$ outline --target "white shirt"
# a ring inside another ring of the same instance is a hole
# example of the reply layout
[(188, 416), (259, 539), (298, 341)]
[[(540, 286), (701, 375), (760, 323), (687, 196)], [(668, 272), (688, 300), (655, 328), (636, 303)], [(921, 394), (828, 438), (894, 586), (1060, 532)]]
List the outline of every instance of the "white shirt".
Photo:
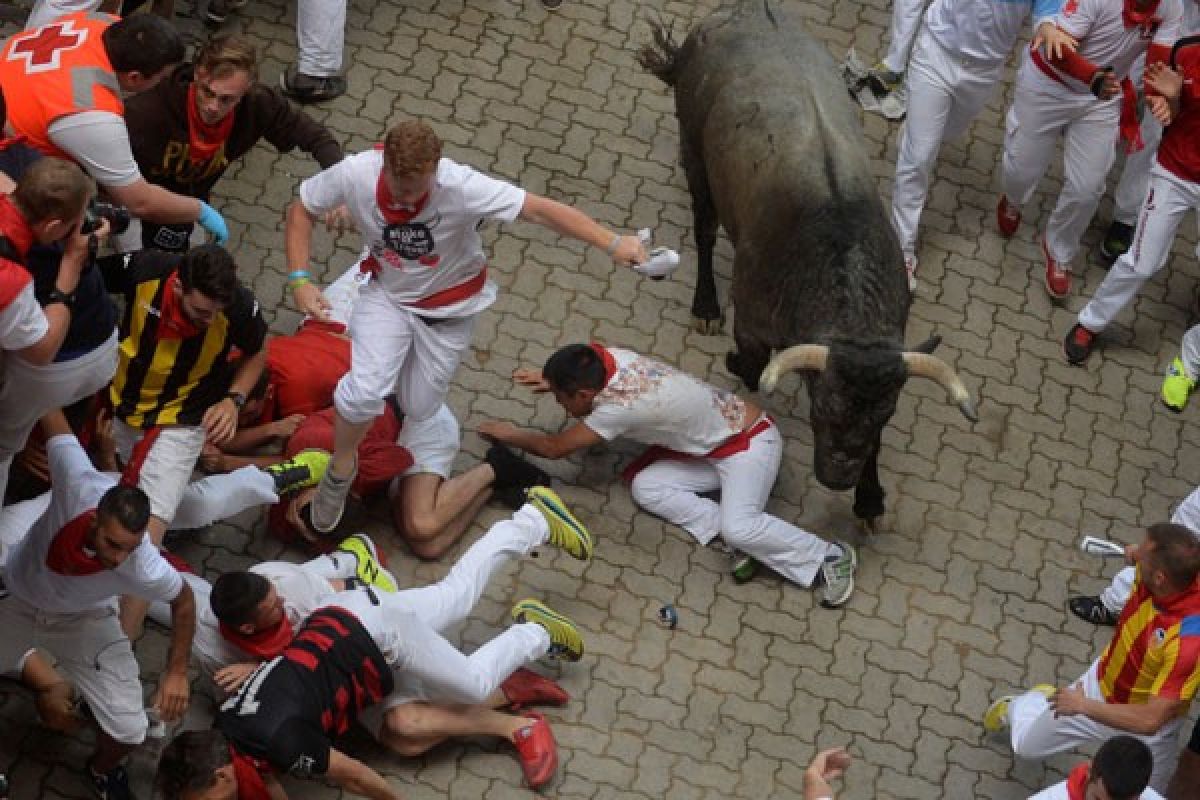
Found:
[[(1183, 18), (1182, 0), (1161, 0), (1155, 15), (1162, 20), (1155, 31), (1144, 31), (1139, 28), (1126, 28), (1122, 16), (1122, 0), (1067, 0), (1055, 20), (1057, 25), (1079, 41), (1079, 54), (1097, 67), (1112, 66), (1118, 80), (1127, 77), (1134, 62), (1144, 56), (1150, 43), (1171, 47), (1182, 34)], [(1041, 85), (1056, 83), (1033, 64), (1027, 50), (1021, 66), (1020, 76), (1023, 82), (1033, 73)], [(1061, 71), (1057, 71), (1068, 88), (1078, 92), (1090, 92), (1089, 87)]]
[(54, 437), (46, 444), (53, 489), (49, 507), (9, 555), (4, 578), (8, 588), (13, 594), (34, 607), (49, 613), (81, 613), (110, 605), (114, 598), (124, 594), (139, 596), (149, 601), (171, 603), (179, 594), (183, 585), (181, 576), (163, 557), (147, 535), (119, 567), (87, 575), (67, 575), (56, 572), (47, 565), (47, 557), (54, 539), (68, 522), (96, 507), (102, 495), (116, 483), (112, 478), (97, 472), (74, 436), (65, 434)]
[(628, 350), (607, 347), (616, 362), (617, 370), (605, 387), (595, 397), (592, 412), (581, 422), (607, 441), (622, 436), (647, 444), (658, 445), (686, 454), (705, 455), (742, 430), (746, 422), (744, 402), (732, 393), (706, 383), (675, 368)]
[(33, 281), (31, 280), (22, 289), (10, 304), (0, 309), (0, 350), (9, 351), (22, 350), (39, 342), (49, 330), (49, 325), (41, 306), (36, 300)]
[(925, 24), (930, 34), (946, 50), (979, 61), (1000, 64), (1006, 61), (1026, 20), (1032, 12), (1034, 27), (1053, 16), (1060, 8), (1063, 0), (934, 0), (925, 15)]
[[(301, 183), (300, 198), (307, 211), (319, 216), (345, 203), (364, 241), (363, 258), (373, 255), (382, 267), (378, 280), (391, 298), (400, 305), (411, 304), (477, 276), (487, 263), (478, 229), (485, 220), (515, 221), (524, 204), (526, 191), (443, 157), (436, 170), (434, 185), (422, 210), (408, 223), (388, 226), (376, 201), (377, 183), (383, 167), (383, 152), (377, 149), (353, 155)], [(489, 280), (481, 292), (451, 305), (419, 310), (421, 315), (436, 318), (469, 316), (493, 304), (497, 293), (496, 285)]]
[[(1029, 800), (1069, 800), (1066, 780), (1060, 783), (1047, 788), (1034, 795), (1030, 796)], [(1140, 795), (1139, 800), (1164, 800), (1163, 796), (1151, 788), (1146, 788)]]
[[(248, 571), (264, 576), (273, 584), (281, 601), (288, 624), (295, 631), (312, 612), (327, 605), (334, 591), (328, 580), (296, 564), (286, 562), (272, 561), (251, 566)], [(208, 602), (198, 603), (197, 621), (193, 644), (193, 652), (200, 667), (211, 673), (235, 663), (256, 660), (225, 638), (220, 631), (219, 623)]]

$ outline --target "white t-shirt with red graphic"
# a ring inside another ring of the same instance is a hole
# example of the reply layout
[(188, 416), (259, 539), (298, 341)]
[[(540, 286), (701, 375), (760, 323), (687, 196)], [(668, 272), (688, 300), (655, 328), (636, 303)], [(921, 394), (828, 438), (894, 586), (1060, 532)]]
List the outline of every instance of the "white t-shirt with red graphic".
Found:
[[(486, 264), (479, 229), (486, 220), (515, 221), (525, 202), (526, 191), (443, 157), (438, 164), (433, 187), (422, 209), (407, 223), (388, 224), (376, 200), (377, 185), (383, 166), (383, 151), (373, 150), (351, 156), (302, 182), (299, 197), (308, 212), (318, 216), (345, 204), (364, 241), (363, 258), (374, 256), (381, 266), (378, 279), (394, 302), (407, 306), (475, 278)], [(480, 292), (454, 303), (420, 310), (420, 315), (437, 318), (469, 316), (493, 304), (498, 290), (489, 280)]]
[(745, 403), (733, 393), (706, 383), (671, 366), (628, 350), (617, 348), (606, 348), (615, 361), (616, 371), (604, 388), (595, 396), (593, 410), (581, 422), (599, 436), (609, 441), (622, 436), (650, 445), (658, 445), (684, 454), (705, 455), (725, 442), (744, 428)]
[(116, 484), (113, 479), (96, 471), (74, 435), (65, 434), (50, 438), (46, 447), (54, 487), (49, 507), (11, 552), (5, 569), (4, 580), (10, 592), (32, 606), (49, 613), (78, 613), (106, 607), (122, 594), (138, 596), (150, 601), (173, 602), (183, 585), (180, 575), (163, 557), (147, 535), (117, 569), (104, 569), (88, 574), (70, 574), (58, 571), (51, 564), (70, 560), (55, 548), (72, 548), (74, 555), (92, 556), (82, 544), (65, 534), (68, 524), (96, 507), (103, 494)]
[[(1182, 0), (1161, 0), (1153, 16), (1157, 21), (1153, 24), (1127, 28), (1122, 14), (1123, 4), (1121, 0), (1067, 0), (1054, 20), (1058, 27), (1079, 41), (1078, 54), (1098, 67), (1112, 66), (1118, 80), (1127, 77), (1135, 61), (1144, 55), (1151, 43), (1171, 47), (1182, 34), (1183, 22)], [(1028, 50), (1021, 66), (1021, 78), (1026, 79), (1032, 72), (1040, 81), (1053, 82), (1032, 62)], [(1056, 70), (1066, 86), (1078, 92), (1090, 92), (1089, 87), (1060, 70)]]

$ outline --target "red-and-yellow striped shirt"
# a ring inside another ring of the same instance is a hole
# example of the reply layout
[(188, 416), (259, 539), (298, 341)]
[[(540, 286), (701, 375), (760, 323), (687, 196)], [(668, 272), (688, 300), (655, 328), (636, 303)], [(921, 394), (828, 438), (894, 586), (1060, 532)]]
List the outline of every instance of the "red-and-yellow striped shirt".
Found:
[(1122, 612), (1113, 638), (1100, 659), (1098, 673), (1102, 692), (1108, 703), (1133, 704), (1146, 703), (1152, 696), (1191, 701), (1200, 686), (1200, 587), (1195, 584), (1188, 590), (1164, 598), (1154, 599), (1140, 579), (1140, 571), (1134, 589)]

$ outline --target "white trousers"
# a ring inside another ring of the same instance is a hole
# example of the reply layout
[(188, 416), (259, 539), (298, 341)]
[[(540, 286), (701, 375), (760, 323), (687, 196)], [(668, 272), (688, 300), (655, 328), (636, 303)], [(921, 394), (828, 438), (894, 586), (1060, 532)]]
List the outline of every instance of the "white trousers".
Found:
[(905, 71), (914, 42), (921, 27), (921, 22), (925, 9), (924, 0), (893, 0), (891, 29), (888, 50), (883, 60), (884, 67), (893, 72), (901, 74)]
[(1099, 333), (1134, 299), (1144, 283), (1154, 276), (1167, 261), (1177, 228), (1185, 215), (1192, 210), (1200, 210), (1200, 184), (1184, 181), (1156, 163), (1151, 172), (1149, 186), (1140, 211), (1134, 238), (1129, 250), (1115, 262), (1089, 302), (1079, 314), (1078, 322), (1094, 333)]
[[(748, 450), (722, 459), (664, 459), (647, 466), (636, 475), (630, 488), (635, 502), (645, 510), (685, 529), (704, 545), (720, 534), (730, 547), (749, 555), (789, 580), (807, 588), (811, 585), (829, 549), (829, 544), (815, 535), (764, 511), (781, 463), (783, 443), (779, 429), (774, 424), (751, 440)], [(719, 504), (699, 494), (717, 489), (722, 492)]]
[(415, 420), (424, 420), (434, 415), (443, 404), (452, 378), (470, 341), (475, 321), (475, 316), (437, 320), (426, 320), (392, 301), (378, 282), (374, 280), (360, 290), (351, 323), (352, 349), (352, 368), (339, 382), (334, 394), (334, 402), (338, 413), (351, 424), (370, 422), (383, 411), (385, 397), (394, 391), (401, 410)]
[[(1132, 592), (1136, 571), (1134, 567), (1128, 566), (1118, 571), (1109, 585), (1100, 595), (1101, 600), (1106, 608), (1114, 614), (1120, 614)], [(1200, 539), (1200, 488), (1188, 495), (1175, 510), (1170, 521), (1188, 528)], [(1196, 337), (1200, 339), (1200, 326), (1188, 332), (1197, 331)], [(1192, 346), (1200, 348), (1200, 341), (1195, 341)]]
[(81, 11), (94, 11), (101, 5), (102, 0), (36, 0), (26, 23), (26, 29), (36, 28), (46, 24), (63, 15)]
[(1113, 218), (1128, 225), (1135, 225), (1138, 213), (1148, 188), (1151, 170), (1156, 162), (1157, 150), (1163, 134), (1163, 126), (1147, 111), (1143, 116), (1140, 126), (1141, 134), (1145, 146), (1142, 150), (1126, 156), (1119, 181), (1114, 191), (1114, 201)]
[[(1016, 755), (1031, 759), (1042, 758), (1086, 744), (1103, 742), (1116, 735), (1132, 735), (1144, 742), (1152, 751), (1154, 767), (1149, 786), (1163, 792), (1174, 771), (1178, 756), (1179, 736), (1183, 718), (1175, 718), (1150, 736), (1134, 734), (1099, 723), (1082, 714), (1058, 717), (1044, 696), (1038, 692), (1031, 691), (1015, 697), (1011, 702), (1009, 716), (1012, 749)], [(1104, 701), (1097, 675), (1098, 660), (1088, 670), (1076, 683), (1089, 699)]]
[(1020, 207), (1028, 203), (1050, 163), (1061, 135), (1064, 142), (1064, 182), (1055, 207), (1045, 227), (1045, 241), (1050, 254), (1066, 270), (1079, 251), (1080, 241), (1094, 214), (1104, 190), (1105, 178), (1115, 158), (1119, 115), (1119, 97), (1101, 101), (1089, 94), (1075, 93), (1053, 84), (1050, 79), (1034, 72), (1035, 68), (1024, 66), (1019, 75), (1013, 103), (1008, 112), (1002, 166), (1002, 188), (1011, 205)]
[(945, 49), (926, 29), (922, 29), (910, 62), (907, 77), (908, 109), (899, 145), (892, 204), (892, 222), (906, 257), (915, 255), (919, 218), (927, 197), (931, 177), (943, 139), (961, 137), (998, 87), (1004, 63), (992, 64), (964, 59)]
[(54, 409), (68, 406), (92, 395), (110, 383), (117, 367), (117, 335), (115, 330), (109, 339), (91, 351), (75, 359), (38, 366), (32, 365), (16, 357), (6, 358), (0, 380), (0, 500), (4, 493), (13, 456), (24, 448), (30, 433), (42, 415)]
[[(514, 624), (467, 657), (445, 639), (447, 629), (466, 620), (495, 573), (510, 560), (524, 556), (546, 541), (550, 530), (543, 515), (527, 503), (509, 519), (496, 523), (464, 553), (444, 579), (429, 586), (378, 596), (381, 603), (379, 618), (388, 630), (380, 646), (392, 665), (396, 689), (377, 706), (365, 712), (363, 723), (372, 733), (379, 734), (387, 710), (403, 704), (417, 701), (480, 704), (518, 667), (546, 654), (550, 641), (543, 627), (533, 624)], [(375, 634), (369, 620), (363, 623)]]
[[(1184, 365), (1184, 370), (1188, 377), (1194, 380), (1200, 379), (1200, 325), (1192, 327), (1185, 333), (1181, 343), (1181, 359)], [(1192, 530), (1200, 530), (1199, 526)]]
[(298, 0), (297, 13), (297, 43), (298, 47), (297, 68), (299, 73), (315, 77), (328, 77), (340, 73), (343, 62), (347, 0)]

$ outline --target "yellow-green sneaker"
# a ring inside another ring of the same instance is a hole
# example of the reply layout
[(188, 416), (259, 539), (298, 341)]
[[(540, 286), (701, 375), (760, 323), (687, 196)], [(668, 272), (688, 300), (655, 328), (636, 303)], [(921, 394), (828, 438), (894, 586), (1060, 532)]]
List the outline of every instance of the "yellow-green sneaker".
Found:
[(276, 494), (283, 495), (317, 485), (325, 474), (331, 459), (330, 453), (315, 449), (306, 449), (298, 453), (289, 460), (263, 468), (274, 480)]
[(572, 661), (579, 661), (585, 651), (582, 637), (576, 625), (568, 618), (555, 612), (539, 601), (529, 598), (516, 603), (512, 610), (512, 618), (519, 623), (534, 623), (544, 628), (549, 635), (551, 644), (548, 655), (552, 657)]
[[(993, 702), (986, 711), (983, 720), (983, 726), (988, 733), (997, 733), (1008, 728), (1010, 723), (1009, 714), (1011, 702), (1017, 695), (1006, 695)], [(1056, 693), (1056, 687), (1048, 684), (1039, 684), (1034, 686), (1032, 691), (1040, 693), (1048, 699)]]
[(526, 500), (543, 515), (549, 526), (549, 542), (563, 550), (576, 559), (586, 561), (591, 559), (594, 549), (594, 540), (590, 533), (567, 508), (561, 498), (552, 490), (544, 486), (535, 486), (526, 491)]
[(1185, 409), (1190, 395), (1195, 388), (1196, 381), (1188, 377), (1181, 358), (1176, 357), (1168, 367), (1166, 375), (1161, 388), (1161, 396), (1164, 403), (1171, 411), (1178, 413)]
[(382, 564), (376, 546), (366, 533), (356, 533), (343, 540), (335, 551), (349, 553), (356, 561), (356, 571), (355, 576), (362, 584), (374, 587), (384, 592), (393, 593), (398, 590), (398, 584), (394, 577)]

